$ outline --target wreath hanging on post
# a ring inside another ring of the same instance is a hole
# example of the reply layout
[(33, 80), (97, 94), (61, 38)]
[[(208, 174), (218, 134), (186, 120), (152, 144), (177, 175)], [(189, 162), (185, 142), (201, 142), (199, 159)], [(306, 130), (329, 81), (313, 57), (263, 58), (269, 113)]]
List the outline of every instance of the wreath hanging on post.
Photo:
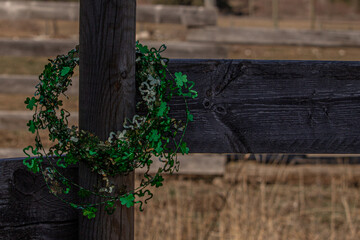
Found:
[[(124, 121), (123, 131), (111, 132), (107, 141), (102, 141), (92, 133), (80, 129), (76, 126), (69, 126), (68, 120), (70, 113), (62, 108), (63, 102), (58, 98), (62, 95), (67, 97), (65, 93), (72, 83), (71, 78), (74, 72), (74, 68), (79, 64), (79, 53), (78, 46), (66, 55), (61, 55), (47, 64), (39, 79), (34, 96), (25, 100), (28, 109), (35, 111), (33, 117), (27, 124), (31, 133), (35, 134), (35, 145), (26, 147), (23, 151), (27, 156), (22, 162), (33, 172), (42, 174), (47, 186), (52, 194), (75, 209), (81, 210), (84, 216), (90, 219), (95, 217), (99, 205), (105, 205), (105, 210), (110, 214), (116, 210), (116, 201), (128, 207), (138, 204), (141, 211), (143, 210), (143, 204), (153, 197), (150, 186), (159, 187), (163, 185), (163, 174), (178, 171), (179, 165), (176, 153), (188, 154), (189, 150), (183, 139), (188, 123), (194, 119), (188, 108), (186, 98), (197, 98), (197, 93), (193, 88), (195, 83), (187, 80), (187, 76), (179, 72), (173, 75), (167, 70), (168, 59), (159, 55), (167, 48), (164, 44), (158, 49), (148, 47), (136, 42), (136, 80), (137, 94), (141, 96), (141, 101), (137, 103), (136, 107), (138, 111), (144, 112), (144, 115), (136, 115)], [(100, 186), (94, 189), (87, 189), (79, 185), (65, 176), (62, 170), (78, 164), (80, 161), (84, 163), (103, 180)], [(126, 192), (112, 182), (110, 178), (128, 174), (138, 168), (146, 169), (139, 184), (132, 192)], [(183, 97), (185, 104), (185, 122), (169, 116), (170, 108), (169, 103), (174, 96)], [(101, 202), (90, 204), (68, 201), (63, 197), (74, 190), (80, 198), (86, 198), (92, 195), (101, 197)], [(40, 131), (47, 131), (52, 145), (48, 150), (43, 146), (40, 136)], [(152, 175), (149, 170), (153, 161), (151, 156), (156, 156), (163, 165)]]

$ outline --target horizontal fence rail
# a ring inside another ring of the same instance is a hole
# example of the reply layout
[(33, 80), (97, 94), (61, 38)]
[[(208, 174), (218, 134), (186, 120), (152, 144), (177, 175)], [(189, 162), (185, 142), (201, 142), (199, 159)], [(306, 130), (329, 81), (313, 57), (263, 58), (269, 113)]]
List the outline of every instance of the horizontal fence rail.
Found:
[[(189, 109), (194, 116), (194, 122), (190, 123), (185, 139), (191, 151), (201, 153), (340, 153), (360, 153), (360, 130), (357, 123), (360, 118), (360, 62), (294, 61), (219, 60), (178, 60), (170, 61), (169, 68), (172, 73), (180, 71), (188, 75), (188, 79), (195, 82), (195, 89), (200, 94), (196, 100), (188, 100)], [(49, 194), (41, 175), (28, 172), (22, 163), (22, 159), (0, 159), (0, 236), (5, 239), (77, 239), (78, 229), (78, 213)], [(181, 99), (176, 99), (170, 103), (174, 117), (183, 117), (185, 106)], [(182, 166), (182, 171), (187, 168), (194, 169), (208, 168), (209, 163), (205, 161), (191, 160), (191, 164)], [(214, 161), (214, 171), (224, 170), (225, 158), (220, 161)], [(77, 168), (73, 168), (67, 174), (77, 181)], [(74, 199), (76, 196), (69, 194), (68, 199)], [(193, 167), (195, 162), (201, 165)]]
[[(139, 22), (160, 23), (172, 23), (185, 25), (191, 27), (195, 27), (213, 25), (217, 25), (217, 14), (216, 9), (192, 6), (176, 6), (154, 5), (139, 5), (137, 8), (136, 20)], [(79, 3), (69, 2), (49, 2), (27, 1), (2, 1), (0, 5), (0, 19), (8, 19), (17, 20), (32, 19), (55, 20), (64, 20), (75, 21), (79, 20)]]
[[(0, 38), (0, 55), (9, 56), (55, 56), (59, 54), (63, 54), (73, 48), (78, 44), (78, 40), (62, 39), (50, 39), (52, 40), (45, 39), (41, 40), (37, 39), (14, 39)], [(169, 42), (164, 42), (168, 48), (163, 54), (164, 57), (173, 58), (227, 58), (227, 48), (217, 44), (209, 43), (183, 42), (171, 41)], [(158, 48), (164, 43), (162, 43), (151, 41), (139, 41), (143, 44)]]
[[(199, 97), (188, 102), (191, 111), (194, 115), (194, 120), (188, 128), (185, 140), (189, 145), (192, 152), (233, 153), (360, 153), (360, 129), (358, 125), (360, 117), (360, 62), (299, 61), (226, 60), (172, 60), (170, 66), (172, 72), (180, 71), (188, 75), (189, 80), (195, 81), (195, 90), (199, 92)], [(173, 103), (174, 116), (180, 117), (183, 113), (184, 104), (180, 101)]]
[[(357, 123), (360, 118), (360, 62), (300, 61), (223, 60), (187, 60), (170, 60), (170, 71), (174, 73), (180, 71), (188, 75), (188, 79), (195, 82), (195, 89), (200, 94), (197, 99), (188, 101), (189, 107), (194, 116), (194, 121), (190, 124), (186, 135), (186, 139), (193, 153), (320, 153), (360, 153), (360, 130)], [(6, 111), (10, 114), (3, 114), (0, 120), (4, 130), (10, 126), (13, 130), (15, 122), (21, 122), (23, 127), (31, 113)], [(182, 117), (185, 107), (182, 100), (174, 100), (172, 107), (174, 116)]]
[[(194, 121), (189, 126), (186, 136), (186, 140), (191, 147), (191, 152), (206, 153), (343, 153), (360, 153), (360, 130), (357, 123), (360, 118), (360, 62), (297, 61), (224, 60), (171, 60), (169, 66), (172, 73), (180, 71), (188, 75), (188, 79), (195, 82), (195, 88), (200, 96), (194, 100), (189, 100), (189, 106), (194, 115)], [(172, 103), (173, 115), (182, 115), (185, 107), (182, 100), (177, 100)], [(6, 123), (15, 122), (16, 113), (10, 112), (2, 117), (3, 128), (7, 128)], [(23, 125), (30, 114), (20, 113), (19, 118)]]
[[(0, 238), (8, 240), (17, 239), (42, 239), (46, 240), (55, 239), (78, 240), (78, 212), (65, 204), (49, 193), (41, 174), (35, 174), (28, 171), (22, 162), (23, 158), (14, 158), (10, 159), (0, 159)], [(258, 183), (259, 179), (259, 173), (263, 174), (266, 183), (271, 183), (298, 184), (299, 171), (304, 173), (305, 184), (313, 184), (315, 178), (321, 175), (323, 184), (331, 184), (331, 179), (337, 176), (342, 176), (348, 173), (349, 169), (345, 168), (324, 168), (321, 166), (308, 166), (304, 165), (292, 170), (285, 176), (279, 179), (277, 166), (265, 166), (250, 164), (244, 165), (247, 181), (251, 182)], [(203, 168), (208, 168), (214, 159), (225, 155), (210, 156), (206, 155), (199, 158)], [(357, 180), (360, 176), (360, 168), (356, 166), (352, 168), (352, 180), (354, 184), (358, 184)], [(78, 176), (78, 169), (75, 167), (68, 170), (66, 177), (70, 177), (77, 182)], [(65, 198), (68, 200), (75, 200), (76, 198), (72, 192)], [(194, 157), (192, 163), (189, 160), (188, 163), (192, 164), (197, 161)], [(181, 169), (190, 167), (182, 164)], [(273, 172), (268, 168), (277, 168)], [(184, 164), (184, 159), (179, 160)], [(192, 170), (197, 170), (191, 165)], [(219, 164), (215, 167), (219, 168)]]
[(349, 31), (345, 30), (329, 31), (297, 30), (299, 29), (275, 29), (253, 28), (236, 28), (206, 27), (208, 28), (191, 29), (186, 38), (188, 41), (212, 43), (233, 44), (247, 44), (270, 45), (292, 45), (307, 46), (330, 47), (356, 47), (360, 46), (360, 31)]
[[(69, 207), (50, 194), (48, 189), (41, 175), (30, 173), (22, 163), (22, 159), (0, 159), (0, 239), (63, 239), (76, 240), (78, 233), (78, 215), (77, 211)], [(77, 181), (78, 172), (76, 167), (68, 170), (66, 176)], [(75, 195), (67, 195), (66, 198), (75, 200)]]

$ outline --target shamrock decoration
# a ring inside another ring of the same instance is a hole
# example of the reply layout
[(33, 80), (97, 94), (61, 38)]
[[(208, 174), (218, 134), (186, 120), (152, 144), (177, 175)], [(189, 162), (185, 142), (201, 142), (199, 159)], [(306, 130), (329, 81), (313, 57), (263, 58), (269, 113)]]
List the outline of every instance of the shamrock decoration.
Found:
[[(176, 72), (174, 77), (167, 69), (168, 59), (161, 57), (161, 53), (166, 49), (165, 44), (158, 49), (145, 46), (136, 42), (136, 76), (137, 94), (142, 98), (137, 104), (137, 112), (144, 112), (144, 115), (136, 115), (129, 119), (125, 119), (122, 131), (110, 133), (108, 140), (102, 141), (92, 133), (81, 130), (76, 126), (68, 126), (69, 112), (62, 107), (63, 103), (59, 98), (72, 84), (71, 78), (75, 68), (79, 63), (78, 47), (72, 50), (66, 55), (61, 55), (46, 65), (44, 70), (39, 77), (40, 83), (36, 85), (36, 90), (34, 96), (25, 100), (26, 108), (35, 112), (32, 119), (27, 123), (30, 132), (35, 134), (35, 145), (24, 148), (24, 152), (27, 156), (23, 161), (30, 171), (42, 173), (45, 181), (51, 193), (72, 207), (82, 211), (83, 215), (90, 219), (94, 218), (100, 205), (105, 205), (106, 212), (111, 214), (116, 210), (116, 201), (127, 207), (131, 207), (138, 203), (140, 209), (153, 195), (148, 188), (152, 186), (159, 187), (163, 185), (164, 179), (161, 174), (177, 171), (179, 167), (177, 152), (184, 154), (190, 152), (183, 139), (188, 123), (194, 119), (188, 108), (186, 98), (196, 98), (197, 92), (193, 89), (194, 83), (188, 80), (186, 75)], [(63, 170), (80, 163), (85, 163), (102, 181), (99, 185), (89, 189), (84, 188), (63, 175)], [(145, 172), (138, 186), (133, 191), (127, 192), (120, 186), (115, 186), (111, 179), (116, 176), (125, 175), (135, 170), (137, 168), (144, 168)], [(169, 117), (171, 109), (169, 103), (173, 97), (181, 97), (185, 103), (185, 121)], [(49, 138), (53, 145), (47, 149), (43, 146), (40, 136), (42, 130), (48, 131)], [(149, 172), (152, 162), (151, 156), (156, 156), (163, 165), (154, 173)], [(61, 196), (74, 191), (79, 197), (79, 202), (70, 202)], [(100, 197), (101, 201), (95, 204), (89, 204), (81, 202), (92, 195)], [(44, 161), (48, 163), (47, 167), (43, 166)]]

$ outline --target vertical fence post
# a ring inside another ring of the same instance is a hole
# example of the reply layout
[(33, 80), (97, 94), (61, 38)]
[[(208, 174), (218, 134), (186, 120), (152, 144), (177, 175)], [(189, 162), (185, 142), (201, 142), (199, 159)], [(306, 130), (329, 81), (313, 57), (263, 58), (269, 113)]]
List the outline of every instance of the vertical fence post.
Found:
[[(107, 139), (111, 131), (120, 130), (125, 117), (131, 118), (135, 111), (135, 22), (136, 0), (80, 0), (80, 76), (79, 109), (79, 123), (80, 129), (89, 131), (100, 137), (101, 141)], [(134, 240), (134, 215), (133, 208), (119, 207), (113, 215), (107, 215), (103, 208), (99, 209), (95, 219), (89, 220), (81, 215), (79, 221), (79, 239), (84, 240)], [(79, 185), (90, 188), (99, 183), (96, 174), (91, 173), (87, 166), (80, 164), (79, 169)], [(129, 190), (134, 188), (134, 173), (126, 176), (115, 179), (117, 185), (125, 187)], [(93, 198), (90, 202), (101, 200)]]
[(279, 7), (279, 0), (272, 0), (272, 16), (274, 28), (278, 28), (279, 13), (278, 9)]

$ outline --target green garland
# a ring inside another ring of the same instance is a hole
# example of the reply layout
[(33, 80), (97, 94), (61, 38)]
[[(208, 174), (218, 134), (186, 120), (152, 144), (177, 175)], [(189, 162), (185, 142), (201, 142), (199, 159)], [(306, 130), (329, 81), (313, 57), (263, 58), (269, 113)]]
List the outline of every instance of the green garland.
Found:
[[(74, 68), (79, 64), (79, 54), (78, 47), (72, 50), (66, 55), (60, 55), (45, 66), (43, 73), (39, 77), (40, 82), (36, 86), (34, 97), (26, 99), (25, 103), (27, 108), (35, 111), (32, 119), (28, 123), (29, 131), (35, 135), (35, 145), (24, 148), (24, 152), (27, 156), (23, 162), (32, 172), (42, 174), (51, 193), (74, 208), (81, 210), (85, 217), (94, 218), (99, 207), (104, 204), (106, 210), (109, 214), (114, 213), (117, 201), (129, 208), (137, 203), (140, 209), (153, 195), (149, 188), (151, 186), (159, 187), (163, 185), (163, 174), (177, 171), (179, 166), (176, 153), (188, 154), (189, 150), (184, 141), (183, 137), (189, 121), (193, 121), (193, 117), (190, 113), (186, 101), (186, 97), (197, 98), (197, 92), (193, 89), (194, 83), (187, 80), (187, 76), (179, 72), (171, 75), (167, 68), (168, 59), (161, 57), (160, 53), (167, 49), (163, 44), (159, 49), (149, 48), (136, 42), (136, 79), (137, 93), (143, 99), (135, 105), (139, 111), (145, 112), (144, 116), (135, 115), (132, 119), (125, 119), (122, 131), (111, 132), (107, 141), (102, 141), (96, 136), (75, 126), (69, 127), (68, 122), (69, 112), (62, 108), (63, 103), (59, 98), (72, 84), (71, 78), (74, 72)], [(62, 170), (78, 164), (80, 162), (84, 163), (103, 180), (99, 187), (92, 189), (86, 189), (65, 177)], [(137, 168), (146, 168), (139, 185), (134, 191), (126, 192), (112, 183), (111, 177), (128, 174)], [(173, 96), (179, 96), (184, 99), (186, 107), (185, 111), (186, 121), (180, 121), (169, 116), (170, 108), (168, 104)], [(92, 195), (101, 197), (101, 202), (90, 204), (79, 202), (69, 202), (63, 197), (74, 190), (83, 200)], [(39, 132), (44, 130), (48, 132), (49, 138), (53, 145), (48, 149), (44, 149)], [(156, 156), (163, 165), (153, 175), (149, 172), (152, 161), (151, 156)]]

